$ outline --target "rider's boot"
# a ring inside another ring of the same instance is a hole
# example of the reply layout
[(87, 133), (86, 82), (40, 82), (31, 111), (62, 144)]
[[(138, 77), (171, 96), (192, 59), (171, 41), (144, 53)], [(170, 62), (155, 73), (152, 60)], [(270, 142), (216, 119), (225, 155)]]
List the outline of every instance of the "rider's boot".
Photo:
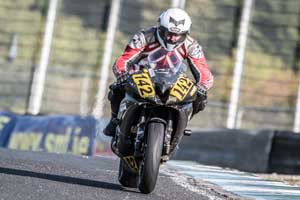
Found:
[(116, 133), (116, 128), (118, 124), (117, 113), (112, 113), (112, 114), (111, 118), (109, 122), (103, 131), (104, 135), (114, 137)]

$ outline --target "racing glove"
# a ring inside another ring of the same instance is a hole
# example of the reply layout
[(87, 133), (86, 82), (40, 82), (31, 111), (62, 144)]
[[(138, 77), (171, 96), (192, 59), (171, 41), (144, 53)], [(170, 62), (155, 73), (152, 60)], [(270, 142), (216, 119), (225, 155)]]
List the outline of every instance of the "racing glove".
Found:
[(207, 99), (207, 91), (206, 87), (205, 87), (201, 85), (199, 87), (198, 85), (197, 96), (202, 98), (203, 99)]
[(206, 108), (207, 100), (207, 89), (203, 86), (198, 86), (197, 95), (196, 99), (193, 104), (193, 115), (199, 112), (200, 111), (204, 110), (205, 106)]
[(127, 72), (124, 72), (120, 73), (117, 77), (117, 82), (118, 84), (122, 84), (126, 82), (129, 77), (129, 73)]

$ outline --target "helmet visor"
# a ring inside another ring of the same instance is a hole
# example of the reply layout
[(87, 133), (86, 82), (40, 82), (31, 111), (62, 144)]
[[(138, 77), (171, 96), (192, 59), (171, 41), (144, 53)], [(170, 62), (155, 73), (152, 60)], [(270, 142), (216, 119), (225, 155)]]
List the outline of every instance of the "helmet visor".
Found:
[(167, 29), (164, 27), (160, 27), (159, 30), (160, 37), (164, 40), (165, 43), (173, 44), (175, 45), (180, 43), (184, 41), (186, 37), (187, 33), (179, 33), (181, 34), (171, 32)]

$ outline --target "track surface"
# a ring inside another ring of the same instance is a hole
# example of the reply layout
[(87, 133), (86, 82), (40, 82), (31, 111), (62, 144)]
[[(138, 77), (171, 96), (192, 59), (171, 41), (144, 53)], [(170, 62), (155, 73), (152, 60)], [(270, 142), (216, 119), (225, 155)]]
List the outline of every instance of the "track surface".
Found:
[(151, 199), (167, 199), (178, 200), (186, 199), (190, 200), (223, 199), (242, 199), (219, 189), (213, 186), (209, 186), (205, 183), (202, 183), (191, 178), (183, 177), (168, 169), (168, 166), (163, 166), (154, 192), (148, 195), (141, 194), (135, 189), (129, 189), (121, 187), (117, 180), (118, 160), (111, 158), (89, 157), (82, 157), (69, 155), (42, 153), (44, 152), (26, 152), (0, 149), (0, 200), (19, 200), (64, 199), (81, 200), (88, 199), (115, 200), (124, 199), (136, 200)]
[(216, 184), (220, 186), (226, 190), (242, 196), (246, 198), (252, 198), (258, 200), (300, 200), (300, 186), (293, 186), (283, 182), (275, 181), (265, 180), (260, 177), (250, 173), (243, 172), (236, 170), (231, 170), (213, 166), (209, 166), (201, 165), (197, 163), (188, 161), (172, 161), (167, 164), (172, 168), (175, 166), (177, 173), (187, 175), (192, 177), (197, 180), (206, 181), (210, 183)]

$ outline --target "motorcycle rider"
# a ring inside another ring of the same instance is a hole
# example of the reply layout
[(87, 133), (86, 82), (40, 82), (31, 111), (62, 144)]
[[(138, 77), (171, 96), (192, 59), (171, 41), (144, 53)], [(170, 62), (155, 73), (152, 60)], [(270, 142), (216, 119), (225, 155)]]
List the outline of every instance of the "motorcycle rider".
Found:
[(174, 51), (177, 56), (180, 60), (186, 60), (196, 81), (198, 88), (197, 98), (193, 104), (193, 115), (204, 109), (207, 102), (207, 91), (213, 86), (213, 77), (210, 71), (207, 67), (205, 57), (201, 47), (196, 40), (189, 35), (192, 22), (190, 17), (184, 10), (177, 8), (170, 8), (163, 12), (159, 17), (157, 26), (142, 30), (135, 34), (125, 49), (123, 53), (116, 61), (113, 67), (113, 71), (116, 77), (117, 81), (110, 86), (110, 90), (108, 97), (111, 103), (111, 109), (112, 113), (111, 120), (103, 131), (106, 136), (114, 136), (116, 131), (116, 127), (118, 124), (117, 114), (119, 109), (120, 104), (125, 95), (125, 91), (122, 83), (126, 82), (126, 81), (129, 76), (130, 66), (147, 57), (152, 52), (159, 48), (163, 48), (168, 51)]

